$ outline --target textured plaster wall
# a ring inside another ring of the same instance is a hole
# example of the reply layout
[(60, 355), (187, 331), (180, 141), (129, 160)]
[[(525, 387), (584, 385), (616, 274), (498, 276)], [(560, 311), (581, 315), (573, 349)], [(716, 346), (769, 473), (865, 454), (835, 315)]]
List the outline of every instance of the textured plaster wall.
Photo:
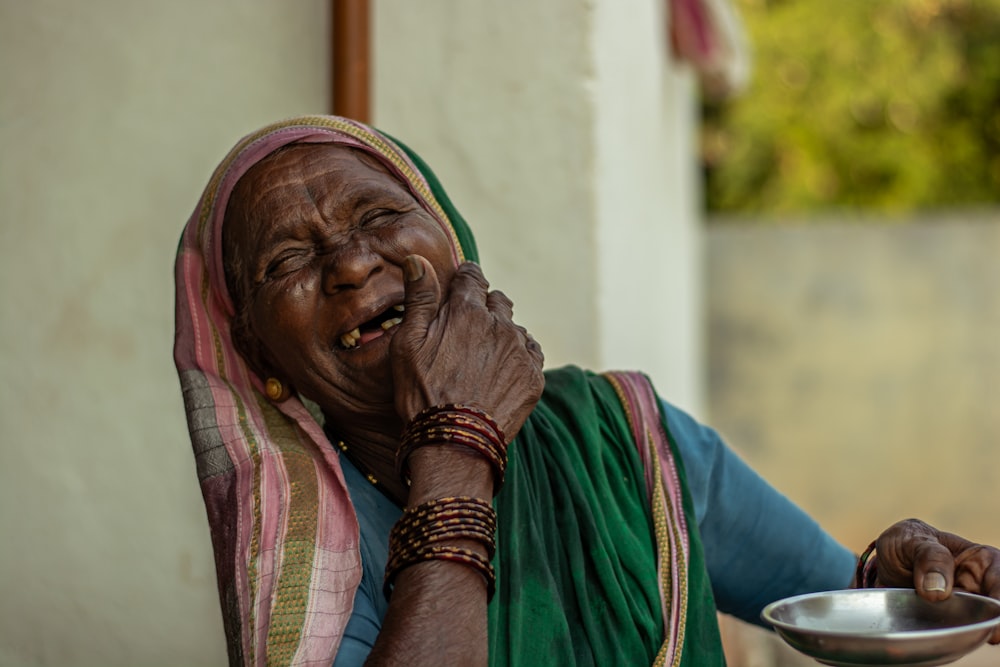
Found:
[(577, 2), (517, 0), (492, 8), (497, 15), (484, 17), (481, 4), (454, 0), (426, 0), (420, 3), (394, 0), (375, 3), (376, 71), (376, 123), (406, 139), (437, 172), (456, 205), (475, 231), (486, 276), (515, 301), (515, 316), (527, 325), (546, 350), (550, 364), (571, 359), (590, 366), (597, 362), (595, 279), (590, 272), (595, 262), (593, 194), (592, 190), (595, 151), (591, 137), (594, 111), (587, 83), (594, 76), (588, 53), (591, 10)]
[(129, 0), (3, 0), (0, 11), (0, 378), (0, 665), (218, 665), (226, 662), (211, 551), (172, 359), (173, 313), (172, 259), (181, 228), (216, 163), (239, 135), (272, 119), (327, 106), (327, 2), (319, 0), (289, 3), (260, 0), (137, 2)]
[(744, 227), (713, 225), (708, 233), (709, 389), (711, 420), (765, 477), (811, 512), (846, 545), (861, 551), (887, 524), (913, 515), (977, 541), (1000, 544), (1000, 402), (1000, 213), (944, 215), (914, 224), (827, 225), (800, 227)]
[(697, 90), (691, 70), (679, 66), (670, 56), (665, 2), (631, 2), (624, 11), (621, 1), (597, 2), (594, 20), (596, 76), (592, 86), (595, 103), (595, 165), (596, 261), (597, 290), (599, 363), (602, 368), (642, 369), (652, 377), (661, 396), (698, 415), (703, 409), (702, 236), (700, 184), (695, 162), (697, 153)]
[(664, 394), (696, 411), (701, 401), (700, 286), (697, 192), (693, 154), (695, 97), (690, 74), (669, 60), (662, 3), (654, 0), (617, 1), (511, 0), (483, 15), (482, 5), (461, 0), (385, 0), (375, 4), (375, 123), (405, 139), (428, 160), (477, 234), (486, 276), (515, 301), (515, 316), (541, 341), (549, 367), (572, 363), (591, 368), (642, 368), (651, 374)]

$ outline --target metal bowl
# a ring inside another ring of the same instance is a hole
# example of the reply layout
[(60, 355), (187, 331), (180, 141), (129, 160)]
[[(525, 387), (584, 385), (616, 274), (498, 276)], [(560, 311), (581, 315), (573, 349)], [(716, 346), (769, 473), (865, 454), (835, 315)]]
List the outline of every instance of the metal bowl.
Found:
[(986, 641), (994, 628), (1000, 624), (1000, 600), (957, 591), (945, 601), (928, 603), (911, 589), (859, 589), (831, 591), (797, 596), (771, 603), (762, 612), (762, 618), (774, 626), (779, 635), (792, 647), (824, 664), (845, 667), (896, 665), (928, 667), (950, 663), (976, 648)]

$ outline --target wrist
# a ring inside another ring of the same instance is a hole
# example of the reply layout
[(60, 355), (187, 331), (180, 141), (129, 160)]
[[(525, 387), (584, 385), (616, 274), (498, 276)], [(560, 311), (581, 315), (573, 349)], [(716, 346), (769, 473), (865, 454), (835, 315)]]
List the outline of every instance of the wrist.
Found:
[(405, 570), (430, 561), (450, 562), (478, 572), (486, 585), (486, 600), (492, 598), (496, 583), (495, 571), (491, 563), (495, 550), (496, 513), (489, 501), (469, 496), (451, 496), (431, 500), (417, 505), (409, 504), (389, 534), (389, 556), (384, 580), (383, 591), (386, 599), (390, 599), (396, 578)]
[(408, 502), (411, 506), (433, 499), (447, 496), (464, 495), (488, 499), (493, 496), (494, 478), (492, 466), (487, 460), (472, 451), (452, 446), (422, 447), (410, 455), (408, 461), (411, 481)]
[[(442, 494), (473, 493), (478, 497), (491, 498), (496, 495), (503, 483), (507, 462), (506, 441), (502, 431), (490, 415), (475, 407), (462, 404), (446, 404), (425, 409), (410, 421), (403, 430), (399, 447), (396, 453), (396, 470), (401, 480), (411, 486), (411, 494), (422, 500)], [(483, 474), (486, 470), (492, 476), (492, 485), (487, 494), (482, 491)], [(413, 481), (419, 478), (421, 482), (414, 491)]]

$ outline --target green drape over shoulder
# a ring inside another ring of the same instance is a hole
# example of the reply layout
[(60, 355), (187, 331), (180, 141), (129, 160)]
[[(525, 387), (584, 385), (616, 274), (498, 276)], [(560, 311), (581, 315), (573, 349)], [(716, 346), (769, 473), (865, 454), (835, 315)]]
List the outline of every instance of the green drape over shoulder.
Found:
[[(631, 387), (644, 385), (655, 398), (646, 379), (633, 373), (599, 376), (571, 367), (546, 373), (546, 393), (511, 447), (505, 487), (496, 501), (499, 516), (496, 596), (489, 609), (491, 665), (695, 665), (702, 667), (724, 664), (712, 596), (696, 529), (692, 506), (684, 485), (682, 466), (667, 438), (665, 426), (656, 405), (655, 424), (642, 426)], [(669, 483), (682, 499), (669, 517), (655, 508), (670, 505), (648, 480), (660, 480), (663, 465), (677, 474)], [(661, 439), (660, 449), (644, 465), (642, 449), (656, 444), (647, 435)]]

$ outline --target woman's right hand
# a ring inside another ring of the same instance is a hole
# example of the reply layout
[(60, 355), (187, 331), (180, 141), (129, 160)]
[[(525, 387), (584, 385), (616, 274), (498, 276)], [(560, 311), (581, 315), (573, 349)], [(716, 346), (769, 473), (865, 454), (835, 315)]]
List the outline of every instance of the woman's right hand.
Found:
[(418, 255), (410, 255), (404, 262), (405, 316), (391, 342), (396, 409), (405, 424), (426, 407), (450, 403), (468, 404), (485, 410), (496, 420), (509, 442), (516, 435), (539, 399), (544, 387), (542, 368), (544, 358), (540, 347), (527, 331), (512, 321), (512, 301), (500, 291), (489, 291), (489, 285), (477, 263), (465, 262), (457, 268), (446, 296), (442, 302), (441, 286), (430, 262)]
[[(472, 405), (489, 413), (501, 428), (508, 442), (517, 434), (537, 402), (544, 387), (542, 350), (525, 329), (512, 322), (512, 302), (500, 292), (492, 292), (478, 265), (467, 263), (458, 266), (442, 301), (442, 289), (432, 265), (423, 257), (412, 255), (404, 260), (405, 314), (390, 343), (396, 410), (406, 424), (425, 408), (450, 403)], [(433, 560), (408, 567), (399, 573), (379, 637), (366, 664), (448, 665), (485, 666), (488, 661), (487, 596), (482, 574), (464, 564)], [(407, 458), (412, 482), (404, 497), (408, 507), (450, 496), (470, 496), (489, 500), (495, 490), (490, 462), (476, 452), (460, 447), (419, 447)], [(477, 551), (484, 559), (489, 557), (484, 543), (463, 538), (451, 545)]]

